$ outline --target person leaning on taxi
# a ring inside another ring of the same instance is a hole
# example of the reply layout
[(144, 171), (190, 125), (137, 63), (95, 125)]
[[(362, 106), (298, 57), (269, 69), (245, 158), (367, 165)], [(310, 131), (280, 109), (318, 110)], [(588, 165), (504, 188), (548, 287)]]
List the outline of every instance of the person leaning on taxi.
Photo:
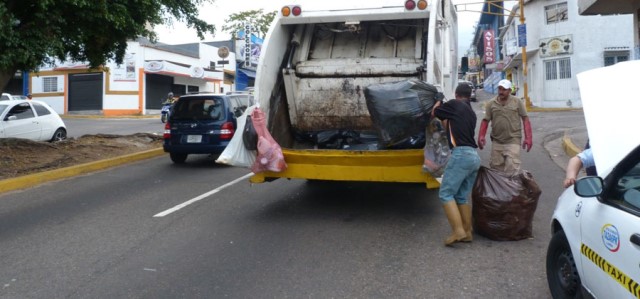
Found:
[[(531, 126), (525, 106), (522, 100), (510, 94), (512, 85), (510, 81), (505, 79), (498, 82), (498, 95), (486, 103), (484, 118), (481, 123), (478, 138), (478, 145), (481, 150), (486, 144), (485, 136), (490, 122), (491, 124), (491, 130), (490, 137), (492, 141), (492, 146), (490, 160), (490, 168), (498, 170), (512, 175), (518, 173), (521, 167), (520, 152), (520, 145), (529, 152), (532, 146), (532, 131)], [(524, 127), (524, 141), (522, 141), (522, 133)]]

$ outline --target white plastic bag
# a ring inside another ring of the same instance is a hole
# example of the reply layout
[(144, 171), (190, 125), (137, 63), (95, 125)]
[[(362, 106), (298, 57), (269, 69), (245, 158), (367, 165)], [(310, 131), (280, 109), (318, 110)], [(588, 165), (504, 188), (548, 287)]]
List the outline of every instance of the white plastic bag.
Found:
[(241, 116), (237, 118), (237, 127), (234, 135), (225, 149), (215, 162), (217, 163), (235, 166), (246, 167), (250, 167), (255, 163), (257, 152), (246, 149), (242, 137), (247, 116), (255, 110), (255, 105), (247, 108)]

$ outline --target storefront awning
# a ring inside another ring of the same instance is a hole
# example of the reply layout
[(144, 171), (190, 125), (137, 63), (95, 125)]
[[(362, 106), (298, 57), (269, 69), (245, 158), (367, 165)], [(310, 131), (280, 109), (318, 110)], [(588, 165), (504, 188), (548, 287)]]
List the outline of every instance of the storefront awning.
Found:
[[(522, 53), (521, 51), (515, 55), (504, 67), (503, 70), (506, 70), (522, 66)], [(536, 49), (532, 50), (526, 51), (527, 58), (531, 57), (532, 56), (538, 52), (538, 49)]]
[(256, 76), (256, 72), (252, 70), (242, 69), (238, 69), (238, 71), (244, 73), (247, 77), (254, 78), (254, 80)]

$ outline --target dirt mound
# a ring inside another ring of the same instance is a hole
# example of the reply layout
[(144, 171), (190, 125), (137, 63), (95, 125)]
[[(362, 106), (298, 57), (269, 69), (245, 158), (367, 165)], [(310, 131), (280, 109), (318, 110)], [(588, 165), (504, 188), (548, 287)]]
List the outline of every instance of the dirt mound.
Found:
[(0, 180), (29, 174), (44, 171), (76, 165), (143, 151), (162, 147), (162, 136), (145, 133), (138, 133), (130, 135), (112, 135), (108, 134), (86, 135), (76, 138), (71, 138), (55, 143), (39, 142), (23, 139), (8, 138), (0, 140)]

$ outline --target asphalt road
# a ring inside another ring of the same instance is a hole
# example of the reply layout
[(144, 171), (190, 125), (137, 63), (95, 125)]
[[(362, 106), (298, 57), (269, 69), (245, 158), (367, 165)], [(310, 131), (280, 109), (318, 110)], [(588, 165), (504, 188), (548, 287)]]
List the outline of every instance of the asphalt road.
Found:
[[(524, 168), (531, 172), (543, 191), (533, 223), (534, 239), (506, 242), (493, 241), (476, 234), (474, 242), (450, 248), (443, 246), (443, 240), (450, 231), (435, 191), (418, 184), (332, 183), (281, 180), (252, 186), (245, 178), (247, 169), (216, 165), (204, 156), (190, 157), (185, 165), (173, 165), (166, 156), (117, 168), (0, 195), (0, 298), (221, 298), (318, 298), (345, 297), (354, 298), (549, 298), (545, 269), (545, 252), (550, 237), (549, 224), (564, 175), (552, 146), (565, 128), (581, 125), (581, 112), (555, 112), (551, 113), (531, 113), (535, 144), (533, 150), (522, 155)], [(489, 150), (479, 151), (484, 162), (488, 161)]]

